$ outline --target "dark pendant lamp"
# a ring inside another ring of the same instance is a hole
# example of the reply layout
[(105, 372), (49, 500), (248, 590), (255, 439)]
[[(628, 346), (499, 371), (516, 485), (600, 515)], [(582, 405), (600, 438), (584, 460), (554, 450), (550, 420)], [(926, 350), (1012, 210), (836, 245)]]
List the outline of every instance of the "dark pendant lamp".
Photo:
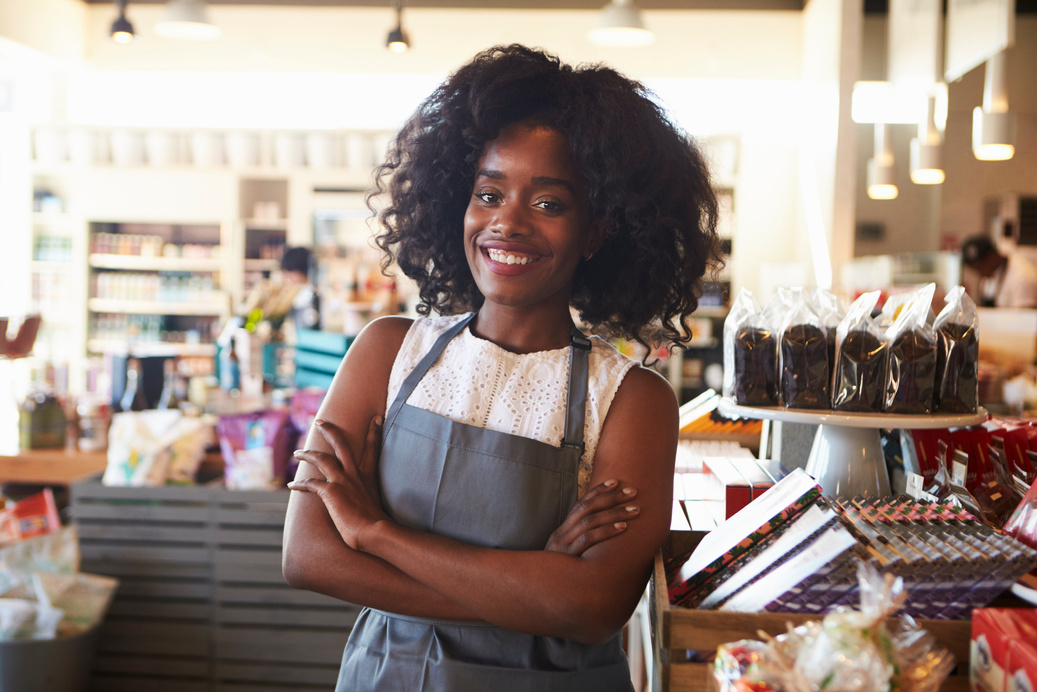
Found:
[(410, 46), (409, 36), (402, 30), (402, 16), (403, 4), (402, 0), (394, 0), (393, 4), (397, 17), (397, 22), (395, 28), (390, 31), (387, 37), (386, 44), (389, 51), (396, 53), (402, 53), (408, 50)]
[(115, 43), (126, 44), (131, 43), (135, 38), (135, 32), (132, 23), (126, 18), (126, 7), (128, 0), (115, 0), (115, 4), (118, 11), (118, 16), (113, 22), (110, 29), (110, 37)]

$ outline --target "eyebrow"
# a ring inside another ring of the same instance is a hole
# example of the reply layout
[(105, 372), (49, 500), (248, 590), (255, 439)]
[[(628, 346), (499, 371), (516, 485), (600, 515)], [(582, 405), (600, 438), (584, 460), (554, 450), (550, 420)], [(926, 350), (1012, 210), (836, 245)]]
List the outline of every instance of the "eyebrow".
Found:
[[(575, 188), (568, 180), (547, 176), (534, 176), (531, 182), (536, 185), (541, 185), (562, 187), (568, 190), (573, 194), (577, 194)], [(495, 169), (480, 169), (476, 175), (476, 179), (484, 177), (495, 180), (502, 180), (506, 177), (503, 172)]]

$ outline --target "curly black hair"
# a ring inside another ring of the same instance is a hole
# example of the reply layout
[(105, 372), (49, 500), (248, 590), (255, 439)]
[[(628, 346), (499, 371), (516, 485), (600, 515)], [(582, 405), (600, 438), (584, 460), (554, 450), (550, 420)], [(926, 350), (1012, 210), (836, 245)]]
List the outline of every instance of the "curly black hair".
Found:
[(604, 241), (591, 259), (581, 262), (574, 277), (571, 304), (596, 333), (626, 336), (647, 345), (659, 339), (684, 344), (691, 336), (684, 319), (696, 309), (705, 272), (720, 265), (717, 234), (718, 205), (704, 156), (691, 138), (670, 122), (645, 86), (601, 65), (571, 67), (545, 51), (510, 44), (484, 50), (448, 78), (419, 107), (390, 145), (386, 161), (375, 170), (376, 184), (367, 201), (373, 212), (375, 196), (388, 192), (391, 202), (377, 213), (383, 229), (375, 241), (385, 254), (383, 270), (393, 262), (419, 285), (419, 314), (449, 314), (478, 309), (483, 299), (470, 272), (463, 245), (463, 220), (472, 193), (477, 165), (485, 146), (508, 124), (524, 121), (552, 128), (565, 136), (589, 193), (592, 218), (604, 220)]

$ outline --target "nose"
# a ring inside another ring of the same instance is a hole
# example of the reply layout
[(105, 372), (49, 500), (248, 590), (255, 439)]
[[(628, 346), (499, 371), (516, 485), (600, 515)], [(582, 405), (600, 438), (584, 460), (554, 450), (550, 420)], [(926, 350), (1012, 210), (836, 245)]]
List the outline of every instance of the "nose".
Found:
[(505, 237), (521, 236), (529, 234), (530, 230), (528, 215), (520, 204), (512, 203), (499, 204), (495, 209), (493, 217), (489, 226), (490, 230)]

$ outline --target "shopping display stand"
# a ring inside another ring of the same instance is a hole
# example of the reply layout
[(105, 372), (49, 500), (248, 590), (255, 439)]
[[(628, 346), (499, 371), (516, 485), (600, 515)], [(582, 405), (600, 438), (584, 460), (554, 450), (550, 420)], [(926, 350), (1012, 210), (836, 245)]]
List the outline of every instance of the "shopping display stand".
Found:
[(880, 429), (933, 429), (965, 427), (985, 422), (988, 412), (980, 406), (974, 414), (927, 414), (905, 415), (878, 413), (847, 413), (830, 410), (817, 410), (776, 407), (753, 407), (737, 405), (731, 398), (723, 397), (717, 409), (724, 415), (730, 417), (753, 418), (814, 425), (818, 427), (805, 469), (820, 485), (824, 494), (830, 497), (863, 495), (886, 496), (891, 492), (889, 479), (881, 444)]

